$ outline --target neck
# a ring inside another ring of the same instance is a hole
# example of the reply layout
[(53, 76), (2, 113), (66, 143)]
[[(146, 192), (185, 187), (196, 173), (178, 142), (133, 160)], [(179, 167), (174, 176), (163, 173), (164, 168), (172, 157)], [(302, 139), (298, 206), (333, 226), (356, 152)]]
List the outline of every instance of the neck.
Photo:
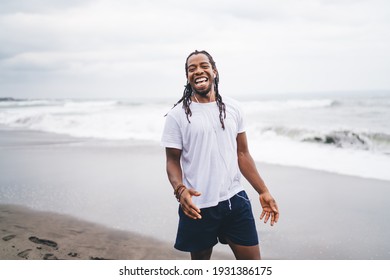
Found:
[(197, 93), (193, 94), (192, 97), (192, 101), (199, 103), (209, 103), (215, 101), (215, 93), (213, 92), (211, 92), (204, 96)]

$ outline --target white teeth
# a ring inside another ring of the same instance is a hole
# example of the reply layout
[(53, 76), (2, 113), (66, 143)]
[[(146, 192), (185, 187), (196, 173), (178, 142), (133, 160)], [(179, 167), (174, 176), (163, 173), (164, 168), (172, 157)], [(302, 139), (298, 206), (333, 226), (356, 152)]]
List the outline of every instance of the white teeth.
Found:
[(203, 77), (204, 78), (199, 78), (195, 80), (195, 83), (200, 83), (208, 81), (207, 80), (207, 79)]

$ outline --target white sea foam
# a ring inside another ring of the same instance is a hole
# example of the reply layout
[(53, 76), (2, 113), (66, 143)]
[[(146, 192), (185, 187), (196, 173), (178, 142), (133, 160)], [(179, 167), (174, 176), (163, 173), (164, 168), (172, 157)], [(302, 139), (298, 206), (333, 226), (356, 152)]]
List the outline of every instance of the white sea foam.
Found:
[(250, 101), (242, 102), (242, 106), (246, 108), (246, 114), (257, 113), (260, 111), (264, 112), (277, 111), (293, 110), (305, 108), (305, 109), (310, 108), (320, 108), (334, 106), (337, 102), (331, 99), (319, 99), (303, 100), (299, 99), (297, 100), (270, 100), (254, 101)]
[[(298, 166), (364, 177), (390, 180), (388, 169), (390, 165), (390, 103), (388, 98), (377, 99), (373, 98), (354, 99), (321, 98), (317, 99), (294, 99), (257, 100), (241, 103), (246, 116), (247, 131), (251, 151), (255, 160), (276, 164)], [(159, 142), (164, 124), (164, 116), (171, 107), (171, 103), (133, 103), (128, 101), (108, 100), (8, 100), (0, 100), (0, 124), (16, 128), (29, 129), (80, 137), (114, 140), (145, 140)]]
[(85, 103), (69, 102), (60, 106), (40, 107), (6, 110), (0, 112), (0, 123), (12, 127), (23, 128), (65, 134), (75, 137), (87, 137), (117, 140), (133, 139), (146, 140), (153, 140), (157, 141), (160, 137), (164, 119), (163, 118), (165, 107), (156, 105), (145, 105), (122, 107), (115, 106), (115, 102), (92, 102)]
[(390, 162), (390, 157), (384, 154), (367, 150), (349, 148), (345, 149), (332, 145), (324, 145), (317, 143), (310, 143), (294, 141), (287, 137), (278, 135), (271, 131), (260, 134), (248, 128), (247, 132), (249, 140), (248, 139), (252, 155), (258, 161), (281, 165), (286, 165), (303, 167), (312, 169), (321, 170), (342, 174), (350, 175), (368, 178), (373, 178), (385, 180), (390, 180), (390, 174), (389, 170)]

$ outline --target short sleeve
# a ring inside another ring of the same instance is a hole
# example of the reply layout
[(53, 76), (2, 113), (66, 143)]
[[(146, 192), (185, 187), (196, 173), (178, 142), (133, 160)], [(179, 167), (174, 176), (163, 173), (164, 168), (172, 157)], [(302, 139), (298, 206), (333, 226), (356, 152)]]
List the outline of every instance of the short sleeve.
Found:
[(242, 133), (246, 131), (245, 118), (245, 116), (240, 104), (237, 104), (238, 118), (238, 133)]
[(166, 118), (165, 124), (161, 140), (161, 146), (168, 148), (174, 148), (182, 150), (183, 143), (181, 130), (179, 125), (177, 122), (172, 116), (168, 115)]

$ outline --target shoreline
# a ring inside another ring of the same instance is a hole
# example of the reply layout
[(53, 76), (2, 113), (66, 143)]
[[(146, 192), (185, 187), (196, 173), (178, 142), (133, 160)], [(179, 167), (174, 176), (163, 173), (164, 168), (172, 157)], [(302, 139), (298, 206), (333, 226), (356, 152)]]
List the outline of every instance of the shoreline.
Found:
[[(16, 128), (11, 128), (6, 126), (0, 125), (0, 149), (15, 149), (25, 147), (38, 148), (44, 146), (82, 147), (83, 146), (97, 148), (113, 148), (136, 149), (138, 148), (145, 152), (152, 153), (160, 153), (164, 149), (158, 144), (160, 143), (150, 140), (139, 140), (135, 139), (123, 140), (118, 140), (94, 138), (78, 138), (64, 134), (60, 134), (36, 130), (28, 130)], [(299, 170), (305, 170), (309, 172), (316, 172), (361, 179), (366, 180), (372, 180), (390, 184), (390, 180), (365, 176), (360, 176), (333, 171), (311, 168), (303, 166), (273, 163), (263, 161), (255, 160), (256, 165), (265, 166), (272, 166), (276, 168), (289, 168)], [(27, 138), (32, 136), (32, 140)]]

